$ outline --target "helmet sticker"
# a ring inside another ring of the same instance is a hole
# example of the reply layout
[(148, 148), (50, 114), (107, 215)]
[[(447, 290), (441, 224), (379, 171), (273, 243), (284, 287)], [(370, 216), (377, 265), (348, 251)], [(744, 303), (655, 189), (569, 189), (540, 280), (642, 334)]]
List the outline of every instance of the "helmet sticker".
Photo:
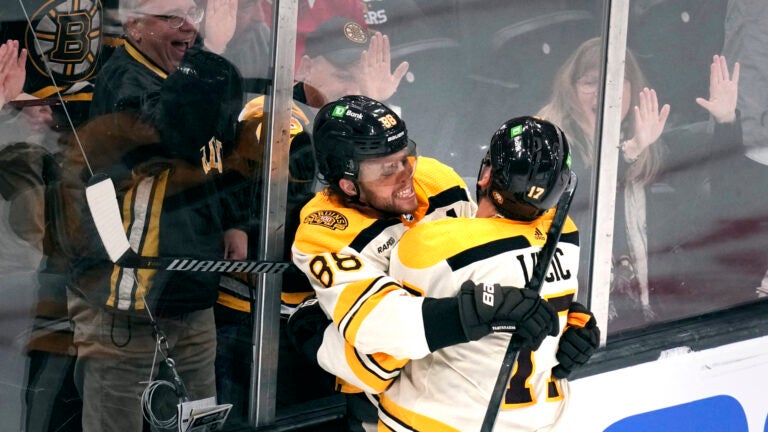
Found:
[(347, 110), (347, 107), (342, 105), (338, 105), (334, 107), (331, 115), (334, 117), (342, 118)]
[(398, 124), (397, 120), (390, 114), (386, 114), (386, 115), (381, 117), (378, 119), (386, 129), (390, 129)]
[(401, 131), (394, 135), (390, 136), (387, 138), (387, 142), (390, 142), (401, 138), (405, 135), (405, 131)]
[(532, 185), (529, 190), (527, 196), (531, 198), (536, 200), (540, 200), (542, 196), (546, 191), (546, 189), (535, 185)]
[(513, 138), (517, 136), (522, 134), (523, 130), (523, 126), (522, 125), (518, 125), (511, 128), (510, 133), (510, 137)]
[(497, 191), (492, 191), (492, 197), (496, 204), (500, 205), (503, 204), (504, 200), (503, 196)]
[(570, 170), (572, 165), (572, 160), (570, 152), (567, 156), (566, 161), (566, 165)]

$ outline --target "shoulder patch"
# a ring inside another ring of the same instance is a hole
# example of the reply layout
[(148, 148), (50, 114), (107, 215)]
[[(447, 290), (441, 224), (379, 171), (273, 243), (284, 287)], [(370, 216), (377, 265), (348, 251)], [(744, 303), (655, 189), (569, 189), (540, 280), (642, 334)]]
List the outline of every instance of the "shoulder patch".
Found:
[(313, 225), (319, 225), (334, 230), (345, 230), (349, 225), (348, 219), (339, 212), (330, 210), (320, 210), (322, 211), (317, 211), (310, 214), (304, 218), (303, 223)]

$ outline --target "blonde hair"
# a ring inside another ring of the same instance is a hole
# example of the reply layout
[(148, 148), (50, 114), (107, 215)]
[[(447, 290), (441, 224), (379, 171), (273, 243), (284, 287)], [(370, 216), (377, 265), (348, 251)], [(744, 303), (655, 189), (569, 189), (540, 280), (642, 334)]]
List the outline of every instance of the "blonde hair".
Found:
[[(579, 105), (576, 87), (576, 82), (589, 71), (599, 67), (601, 60), (602, 39), (594, 38), (583, 42), (563, 64), (556, 74), (550, 99), (546, 105), (539, 111), (538, 116), (550, 121), (561, 127), (568, 137), (573, 151), (588, 165), (584, 168), (591, 168), (596, 158), (594, 131), (585, 132), (590, 128), (587, 117)], [(627, 49), (625, 63), (625, 78), (630, 84), (630, 111), (622, 120), (621, 131), (624, 139), (633, 137), (635, 128), (634, 115), (631, 108), (639, 104), (639, 92), (647, 85), (647, 81), (632, 53)], [(646, 183), (652, 179), (659, 170), (662, 148), (656, 143), (647, 148), (630, 168), (627, 175), (628, 179), (639, 181)]]

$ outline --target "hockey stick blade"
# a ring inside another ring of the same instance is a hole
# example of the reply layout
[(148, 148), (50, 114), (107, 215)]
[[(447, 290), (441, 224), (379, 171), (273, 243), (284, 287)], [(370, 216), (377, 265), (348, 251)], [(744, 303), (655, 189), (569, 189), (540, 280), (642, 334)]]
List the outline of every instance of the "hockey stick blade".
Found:
[[(577, 178), (575, 174), (571, 173), (568, 186), (559, 200), (550, 226), (548, 230), (545, 243), (537, 255), (537, 261), (527, 288), (539, 292), (544, 278), (559, 241), (563, 226), (566, 220), (577, 184)], [(521, 341), (516, 338), (511, 338), (504, 356), (494, 387), (481, 428), (481, 432), (491, 432), (496, 421), (507, 384), (522, 345)]]
[(121, 267), (175, 271), (264, 273), (278, 274), (295, 269), (290, 262), (278, 261), (230, 260), (227, 259), (209, 260), (187, 257), (150, 257), (138, 255), (132, 248), (123, 227), (123, 223), (113, 182), (109, 177), (100, 173), (91, 177), (86, 188), (86, 198), (91, 215), (102, 243), (111, 261)]

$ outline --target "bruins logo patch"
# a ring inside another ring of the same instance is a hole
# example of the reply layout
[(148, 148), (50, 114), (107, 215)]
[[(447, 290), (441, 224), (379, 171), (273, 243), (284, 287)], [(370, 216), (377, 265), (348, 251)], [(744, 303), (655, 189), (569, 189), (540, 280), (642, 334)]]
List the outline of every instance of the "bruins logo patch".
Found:
[[(95, 71), (102, 46), (101, 22), (103, 18), (101, 2), (97, 0), (49, 0), (30, 17), (34, 27), (26, 29), (26, 46), (30, 52), (29, 60), (41, 75), (48, 76), (48, 66), (50, 66), (56, 82), (73, 83), (88, 79)], [(39, 41), (42, 52), (37, 52), (35, 41)]]
[(345, 230), (349, 224), (348, 219), (343, 215), (335, 211), (323, 210), (325, 211), (317, 211), (312, 213), (305, 218), (303, 222), (304, 223), (312, 225), (319, 225), (334, 230)]
[(504, 199), (501, 194), (497, 191), (492, 191), (492, 197), (496, 204), (503, 204), (504, 200)]
[(368, 42), (368, 36), (366, 32), (361, 25), (355, 22), (348, 22), (344, 24), (343, 30), (345, 37), (349, 40), (355, 43), (363, 44)]

